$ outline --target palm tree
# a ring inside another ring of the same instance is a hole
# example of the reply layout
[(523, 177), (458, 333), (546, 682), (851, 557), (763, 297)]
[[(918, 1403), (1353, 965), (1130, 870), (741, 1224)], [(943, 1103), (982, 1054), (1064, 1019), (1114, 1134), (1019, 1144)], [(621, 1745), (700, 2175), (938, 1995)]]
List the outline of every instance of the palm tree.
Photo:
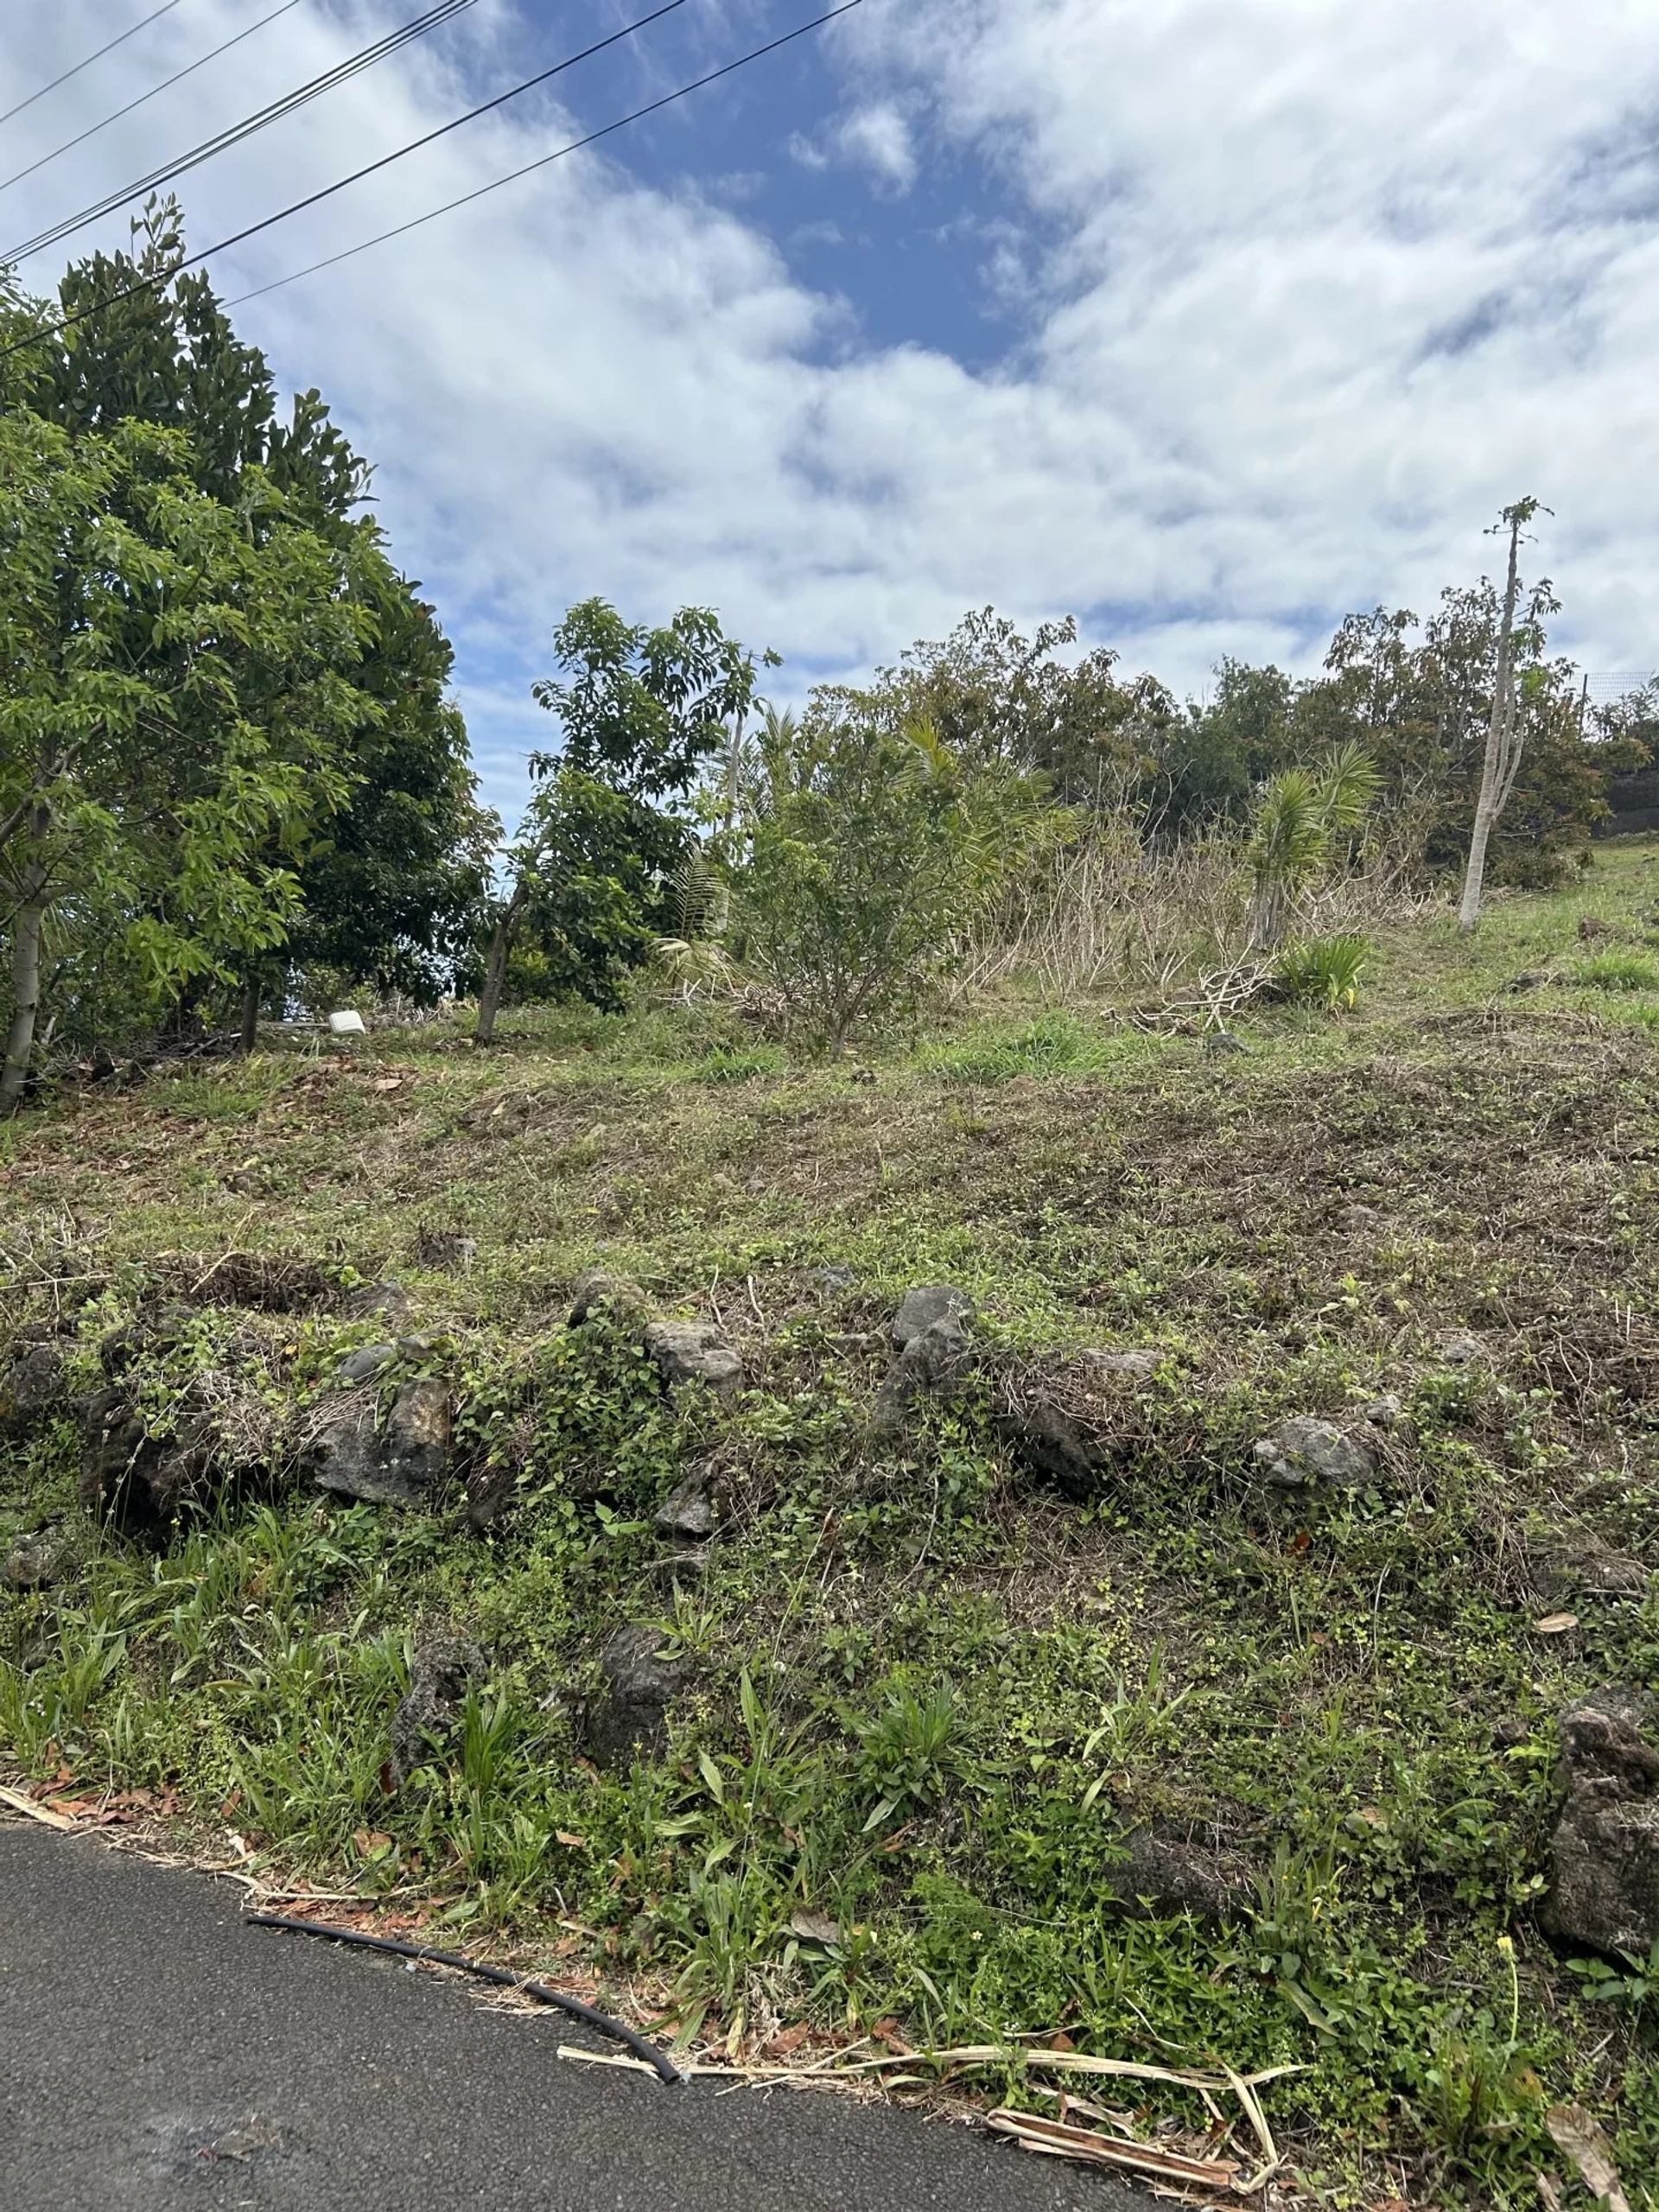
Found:
[(1334, 749), (1319, 767), (1293, 766), (1270, 779), (1256, 804), (1249, 849), (1253, 880), (1249, 940), (1254, 950), (1272, 950), (1282, 942), (1295, 902), (1308, 886), (1329, 870), (1379, 794), (1382, 779), (1373, 762), (1360, 746), (1351, 741)]

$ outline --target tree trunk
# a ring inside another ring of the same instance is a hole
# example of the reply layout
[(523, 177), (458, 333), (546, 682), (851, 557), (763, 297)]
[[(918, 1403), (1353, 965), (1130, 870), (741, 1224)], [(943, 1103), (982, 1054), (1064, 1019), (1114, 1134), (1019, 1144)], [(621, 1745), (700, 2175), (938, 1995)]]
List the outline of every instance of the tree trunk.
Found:
[(1508, 791), (1516, 760), (1513, 632), (1517, 590), (1518, 545), (1523, 516), (1512, 511), (1510, 518), (1510, 544), (1507, 578), (1497, 649), (1496, 677), (1484, 757), (1459, 912), (1459, 931), (1465, 935), (1474, 932), (1480, 917), (1487, 853), (1491, 833)]
[(243, 1057), (251, 1056), (257, 1047), (262, 998), (261, 982), (256, 974), (245, 979), (238, 1041), (238, 1052)]
[(527, 883), (521, 878), (500, 914), (488, 950), (474, 1033), (474, 1042), (486, 1045), (493, 1041), (495, 1022), (505, 982), (505, 970), (512, 938), (530, 894)]
[(48, 870), (43, 857), (30, 860), (20, 888), (20, 905), (14, 921), (10, 965), (13, 1008), (3, 1069), (0, 1072), (0, 1112), (12, 1113), (19, 1104), (30, 1068), (40, 999), (41, 959)]

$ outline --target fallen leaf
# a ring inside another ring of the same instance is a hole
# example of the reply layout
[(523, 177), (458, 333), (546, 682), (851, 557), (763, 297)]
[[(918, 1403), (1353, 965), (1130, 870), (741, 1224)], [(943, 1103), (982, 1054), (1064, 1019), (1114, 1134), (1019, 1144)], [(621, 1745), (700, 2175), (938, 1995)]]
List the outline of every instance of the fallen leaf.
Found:
[(1557, 2148), (1573, 2161), (1589, 2191), (1611, 2212), (1631, 2212), (1611, 2157), (1611, 2144), (1597, 2121), (1582, 2106), (1568, 2105), (1551, 2107), (1546, 2114), (1546, 2126)]
[(803, 1909), (792, 1915), (788, 1925), (790, 1931), (804, 1940), (824, 1945), (837, 1945), (842, 1938), (839, 1923), (830, 1916)]
[(586, 1848), (588, 1840), (585, 1836), (563, 1830), (555, 1830), (555, 1839), (557, 1843), (569, 1848)]
[(1534, 1622), (1535, 1632), (1552, 1636), (1566, 1633), (1578, 1627), (1579, 1617), (1570, 1612), (1557, 1612), (1545, 1617)]

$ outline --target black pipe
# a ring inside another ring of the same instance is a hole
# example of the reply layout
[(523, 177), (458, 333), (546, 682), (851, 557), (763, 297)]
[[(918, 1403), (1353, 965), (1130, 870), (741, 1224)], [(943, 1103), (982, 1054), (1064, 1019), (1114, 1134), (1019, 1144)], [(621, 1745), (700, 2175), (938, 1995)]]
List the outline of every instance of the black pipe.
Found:
[(476, 1976), (499, 1986), (510, 1987), (562, 2011), (607, 2037), (626, 2046), (652, 2068), (664, 2085), (683, 2083), (686, 2078), (664, 2050), (621, 2022), (544, 1983), (455, 1954), (325, 1923), (264, 1913), (245, 1915), (245, 1924), (274, 1928), (372, 1948), (411, 1960), (426, 1961)]

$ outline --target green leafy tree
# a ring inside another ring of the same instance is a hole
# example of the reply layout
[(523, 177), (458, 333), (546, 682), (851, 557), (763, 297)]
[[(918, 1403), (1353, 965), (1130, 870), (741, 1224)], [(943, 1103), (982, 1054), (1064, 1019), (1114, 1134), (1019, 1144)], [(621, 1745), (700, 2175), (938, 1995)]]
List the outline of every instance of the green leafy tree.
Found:
[(966, 772), (993, 766), (1044, 777), (1052, 793), (1063, 804), (1105, 808), (1140, 785), (1156, 759), (1164, 734), (1179, 712), (1171, 696), (1149, 676), (1126, 681), (1118, 675), (1118, 655), (1104, 647), (1070, 659), (1078, 628), (1072, 616), (1042, 623), (1030, 636), (988, 607), (968, 613), (943, 641), (918, 641), (895, 667), (880, 670), (870, 685), (856, 692), (827, 690), (820, 696), (860, 715), (877, 715), (894, 731), (922, 721), (929, 725)]
[(595, 597), (572, 607), (554, 634), (560, 676), (537, 683), (532, 695), (562, 725), (558, 752), (532, 755), (531, 767), (539, 782), (509, 858), (510, 887), (497, 904), (486, 959), (475, 1035), (481, 1043), (492, 1039), (516, 941), (527, 931), (537, 947), (549, 988), (613, 1005), (629, 974), (648, 959), (669, 918), (667, 888), (696, 840), (689, 796), (705, 763), (726, 748), (755, 702), (756, 658), (725, 634), (711, 610), (686, 607), (660, 628), (628, 624), (607, 601)]
[[(281, 1002), (301, 969), (321, 967), (429, 1001), (447, 985), (469, 940), (497, 824), (477, 806), (463, 721), (447, 694), (453, 655), (429, 607), (390, 563), (378, 527), (362, 514), (372, 476), (313, 389), (282, 410), (264, 353), (239, 340), (203, 271), (181, 271), (184, 246), (179, 208), (170, 200), (153, 203), (135, 225), (131, 252), (88, 257), (65, 273), (54, 309), (11, 292), (0, 321), (21, 332), (97, 308), (71, 330), (12, 354), (0, 366), (16, 399), (79, 439), (135, 422), (186, 431), (189, 442), (180, 464), (200, 492), (245, 517), (275, 490), (285, 512), (340, 548), (371, 624), (354, 683), (378, 710), (361, 724), (347, 800), (308, 852), (282, 854), (299, 881), (292, 925), (241, 978), (249, 1037), (261, 999)], [(366, 537), (379, 557), (362, 557)]]
[(197, 487), (184, 435), (131, 422), (77, 435), (16, 407), (0, 419), (0, 861), (10, 944), (10, 1018), (0, 1104), (14, 1106), (28, 1080), (48, 978), (60, 1010), (72, 1014), (118, 978), (133, 1007), (159, 1007), (192, 985), (224, 982), (280, 943), (300, 904), (295, 862), (316, 824), (347, 802), (353, 741), (378, 711), (352, 680), (372, 632), (359, 575), (378, 556), (367, 535), (336, 543), (311, 530), (260, 472), (248, 472), (238, 512)]

